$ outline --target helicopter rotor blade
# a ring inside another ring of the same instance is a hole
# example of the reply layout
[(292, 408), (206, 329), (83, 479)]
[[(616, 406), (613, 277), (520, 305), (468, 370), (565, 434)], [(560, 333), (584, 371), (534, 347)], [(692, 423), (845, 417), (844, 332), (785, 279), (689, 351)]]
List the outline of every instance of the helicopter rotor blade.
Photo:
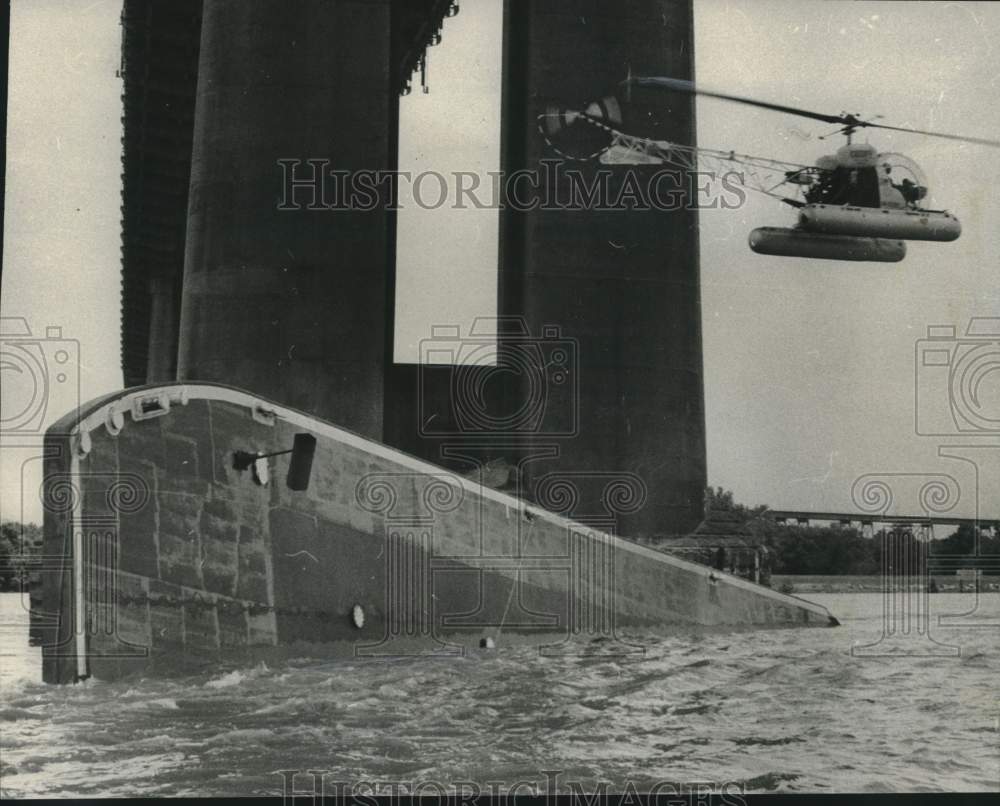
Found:
[(878, 128), (917, 134), (996, 147), (1000, 147), (1000, 141), (894, 126), (862, 120), (853, 115), (829, 115), (799, 108), (750, 98), (697, 88), (693, 82), (669, 77), (631, 77), (624, 82), (640, 86), (672, 90), (721, 99), (813, 119), (825, 122), (843, 125), (848, 132), (858, 128)]
[(649, 87), (661, 89), (668, 89), (727, 100), (744, 104), (805, 117), (825, 122), (845, 124), (852, 122), (850, 118), (844, 116), (824, 114), (785, 105), (697, 88), (694, 83), (686, 80), (664, 77), (633, 77), (626, 81), (641, 87)]
[(970, 137), (959, 135), (886, 125), (861, 121), (858, 125), (862, 127), (869, 127), (918, 134), (925, 136), (941, 138), (978, 144), (995, 147), (1000, 147), (1000, 141), (981, 138)]

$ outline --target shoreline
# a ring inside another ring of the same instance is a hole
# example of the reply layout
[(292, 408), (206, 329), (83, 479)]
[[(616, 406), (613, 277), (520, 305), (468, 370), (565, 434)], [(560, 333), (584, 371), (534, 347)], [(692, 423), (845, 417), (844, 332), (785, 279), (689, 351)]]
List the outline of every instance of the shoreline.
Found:
[[(885, 588), (883, 575), (775, 575), (770, 578), (771, 587), (777, 590), (795, 594), (804, 593), (881, 593)], [(966, 578), (960, 578), (954, 575), (932, 575), (931, 578), (937, 587), (937, 593), (972, 593), (975, 589), (974, 580)], [(991, 575), (980, 578), (980, 591), (985, 592), (1000, 592), (1000, 576)], [(913, 584), (921, 589), (926, 585), (923, 579), (911, 578)], [(898, 586), (900, 581), (893, 579)]]

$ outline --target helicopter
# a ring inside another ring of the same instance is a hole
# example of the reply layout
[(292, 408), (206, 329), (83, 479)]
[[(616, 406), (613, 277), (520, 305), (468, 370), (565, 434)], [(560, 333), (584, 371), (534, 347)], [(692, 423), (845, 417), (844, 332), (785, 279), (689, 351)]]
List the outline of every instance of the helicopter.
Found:
[[(549, 147), (565, 157), (578, 161), (596, 159), (609, 164), (660, 163), (692, 171), (698, 164), (725, 167), (739, 166), (742, 185), (796, 208), (797, 220), (795, 227), (760, 227), (751, 231), (748, 241), (751, 251), (767, 255), (855, 261), (897, 262), (905, 258), (907, 240), (949, 242), (961, 236), (961, 223), (951, 212), (923, 207), (929, 195), (926, 177), (915, 161), (899, 153), (881, 153), (871, 144), (854, 142), (854, 134), (861, 129), (876, 128), (998, 147), (1000, 141), (886, 125), (845, 113), (835, 115), (699, 88), (688, 80), (666, 77), (629, 77), (620, 84), (627, 104), (632, 87), (702, 95), (838, 125), (834, 134), (844, 135), (847, 141), (832, 154), (820, 156), (812, 166), (635, 136), (623, 131), (622, 99), (618, 94), (607, 96), (578, 111), (550, 104), (539, 118), (539, 128)], [(567, 135), (585, 123), (602, 135), (598, 147), (584, 156), (567, 151)]]

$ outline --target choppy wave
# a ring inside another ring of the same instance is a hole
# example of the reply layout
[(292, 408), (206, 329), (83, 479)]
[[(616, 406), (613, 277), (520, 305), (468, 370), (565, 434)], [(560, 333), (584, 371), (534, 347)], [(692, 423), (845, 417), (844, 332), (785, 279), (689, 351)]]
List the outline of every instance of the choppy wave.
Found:
[[(947, 627), (935, 637), (962, 648), (961, 658), (881, 656), (854, 658), (850, 648), (874, 642), (880, 633), (880, 599), (874, 594), (816, 595), (845, 625), (835, 629), (800, 629), (720, 634), (629, 634), (626, 638), (645, 647), (644, 655), (543, 657), (530, 647), (499, 646), (463, 657), (368, 663), (299, 658), (270, 668), (265, 665), (173, 679), (138, 679), (50, 688), (25, 672), (0, 676), (0, 788), (12, 796), (269, 795), (281, 793), (281, 770), (326, 770), (333, 781), (474, 782), (533, 782), (546, 792), (548, 771), (560, 770), (559, 781), (591, 788), (606, 780), (614, 792), (630, 782), (641, 792), (659, 782), (731, 782), (754, 792), (1000, 790), (1000, 628)], [(1000, 596), (991, 594), (978, 616), (1000, 622)], [(935, 598), (960, 613), (967, 603), (956, 595)]]

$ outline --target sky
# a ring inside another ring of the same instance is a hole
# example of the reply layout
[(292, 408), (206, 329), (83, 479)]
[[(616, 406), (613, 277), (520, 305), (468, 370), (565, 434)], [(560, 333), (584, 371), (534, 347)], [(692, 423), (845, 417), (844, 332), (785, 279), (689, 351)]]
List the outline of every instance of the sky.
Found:
[[(463, 4), (459, 15), (446, 20), (440, 45), (427, 50), (427, 94), (415, 79), (411, 94), (401, 98), (399, 170), (416, 176), (432, 170), (450, 177), (455, 171), (466, 171), (485, 178), (488, 172), (500, 169), (500, 109), (502, 77), (501, 41), (495, 33), (502, 28), (502, 3), (480, 0)], [(414, 196), (433, 206), (441, 191), (433, 180), (425, 180), (412, 190), (402, 183), (397, 218), (397, 281), (395, 358), (398, 362), (419, 363), (422, 339), (428, 338), (428, 323), (470, 325), (470, 314), (495, 318), (497, 311), (496, 285), (499, 236), (499, 212), (495, 209), (477, 209), (469, 202), (465, 210), (423, 209)], [(477, 198), (490, 199), (484, 183)]]
[[(976, 496), (969, 463), (937, 456), (943, 445), (977, 442), (920, 436), (915, 431), (916, 344), (930, 325), (953, 324), (963, 332), (970, 316), (1000, 316), (1000, 245), (996, 224), (1000, 217), (998, 149), (870, 129), (869, 141), (883, 151), (901, 151), (919, 162), (929, 179), (932, 206), (950, 209), (963, 223), (963, 236), (952, 244), (909, 242), (906, 260), (896, 264), (838, 263), (758, 256), (746, 250), (745, 233), (755, 225), (791, 226), (793, 212), (758, 195), (739, 211), (703, 211), (701, 219), (701, 258), (709, 480), (732, 489), (740, 501), (768, 504), (777, 509), (853, 509), (851, 491), (856, 479), (869, 474), (949, 474), (964, 493), (954, 512), (973, 514)], [(1000, 45), (1000, 7), (991, 3), (914, 3), (716, 2), (696, 2), (696, 77), (703, 86), (836, 114), (843, 111), (882, 116), (887, 124), (995, 138), (1000, 130)], [(698, 102), (698, 143), (810, 163), (840, 140), (816, 141), (832, 126), (702, 97)], [(1000, 468), (995, 453), (978, 452), (980, 498), (1000, 516)], [(914, 515), (914, 479), (899, 478), (898, 509)], [(1000, 372), (992, 372), (982, 391), (1000, 402)]]
[[(872, 130), (867, 138), (882, 151), (899, 151), (917, 160), (929, 178), (932, 204), (953, 211), (964, 225), (955, 244), (909, 243), (907, 259), (897, 264), (838, 263), (758, 256), (749, 251), (745, 238), (755, 226), (792, 226), (790, 209), (753, 193), (740, 210), (704, 210), (701, 215), (701, 264), (709, 482), (733, 490), (738, 500), (783, 509), (851, 511), (854, 482), (871, 474), (892, 477), (900, 491), (894, 510), (913, 512), (920, 480), (949, 475), (961, 492), (954, 513), (1000, 517), (1000, 439), (966, 434), (953, 438), (915, 433), (915, 382), (929, 384), (920, 404), (947, 410), (947, 389), (915, 364), (917, 344), (931, 325), (955, 325), (960, 335), (971, 317), (1000, 316), (999, 149)], [(119, 3), (114, 0), (15, 0), (12, 4), (3, 280), (0, 314), (24, 319), (36, 338), (55, 326), (63, 330), (40, 346), (51, 369), (45, 418), (4, 434), (0, 473), (0, 518), (38, 519), (38, 431), (73, 407), (77, 394), (84, 401), (119, 388), (120, 148)], [(1000, 130), (1000, 7), (993, 3), (825, 3), (796, 0), (695, 0), (696, 78), (707, 88), (833, 113), (847, 111), (899, 125), (995, 138)], [(499, 161), (499, 0), (464, 0), (461, 14), (445, 23), (443, 43), (428, 54), (430, 94), (416, 90), (401, 104), (401, 169), (494, 171)], [(413, 360), (430, 322), (468, 325), (475, 316), (495, 314), (496, 212), (467, 210), (443, 220), (408, 208), (399, 219), (398, 360)], [(840, 144), (824, 124), (702, 97), (697, 103), (697, 141), (703, 146), (808, 163)], [(17, 322), (5, 321), (2, 401), (5, 427), (32, 402), (32, 389), (8, 358), (27, 344)], [(79, 349), (79, 369), (58, 382), (54, 356)], [(982, 382), (987, 399), (1000, 400), (1000, 371)]]

